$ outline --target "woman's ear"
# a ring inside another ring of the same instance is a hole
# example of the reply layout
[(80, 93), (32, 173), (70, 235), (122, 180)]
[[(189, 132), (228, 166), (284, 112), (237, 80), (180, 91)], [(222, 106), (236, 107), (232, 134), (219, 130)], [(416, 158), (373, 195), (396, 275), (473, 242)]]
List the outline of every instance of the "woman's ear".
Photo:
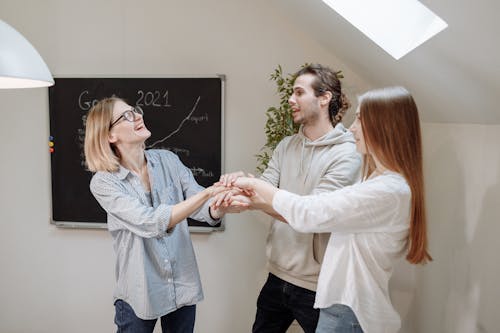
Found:
[(326, 106), (327, 108), (333, 96), (331, 92), (330, 91), (326, 91), (321, 95), (319, 96), (320, 102), (320, 106), (324, 107)]
[(110, 131), (108, 135), (108, 140), (110, 144), (116, 143), (117, 142), (117, 138), (115, 134), (115, 133)]

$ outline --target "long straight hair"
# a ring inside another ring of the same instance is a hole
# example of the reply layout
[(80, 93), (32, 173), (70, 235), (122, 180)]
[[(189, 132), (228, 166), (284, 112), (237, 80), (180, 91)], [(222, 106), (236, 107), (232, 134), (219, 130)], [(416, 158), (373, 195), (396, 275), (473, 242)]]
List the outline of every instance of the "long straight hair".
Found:
[(382, 165), (391, 170), (402, 174), (411, 189), (411, 210), (408, 253), (406, 259), (412, 264), (425, 263), (432, 259), (427, 249), (426, 210), (424, 193), (423, 164), (421, 132), (417, 107), (410, 93), (404, 87), (392, 87), (370, 91), (360, 96), (360, 118), (363, 134), (368, 152), (365, 156), (364, 173), (365, 177), (370, 174), (374, 166), (371, 154), (375, 155)]

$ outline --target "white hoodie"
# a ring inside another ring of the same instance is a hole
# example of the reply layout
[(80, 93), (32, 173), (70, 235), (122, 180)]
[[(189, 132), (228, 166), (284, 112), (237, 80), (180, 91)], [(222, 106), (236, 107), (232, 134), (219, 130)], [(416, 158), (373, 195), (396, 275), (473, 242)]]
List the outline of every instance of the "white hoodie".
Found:
[[(355, 141), (352, 134), (340, 122), (335, 128), (317, 140), (312, 141), (304, 136), (302, 126), (297, 134), (285, 138), (278, 144), (268, 165), (261, 178), (273, 185), (299, 195), (314, 194), (331, 191), (359, 182), (362, 161), (360, 155), (356, 152)], [(315, 291), (322, 261), (329, 238), (329, 233), (314, 234), (297, 232), (287, 224), (279, 221), (273, 221), (267, 241), (268, 268), (271, 273), (284, 280), (297, 286)]]

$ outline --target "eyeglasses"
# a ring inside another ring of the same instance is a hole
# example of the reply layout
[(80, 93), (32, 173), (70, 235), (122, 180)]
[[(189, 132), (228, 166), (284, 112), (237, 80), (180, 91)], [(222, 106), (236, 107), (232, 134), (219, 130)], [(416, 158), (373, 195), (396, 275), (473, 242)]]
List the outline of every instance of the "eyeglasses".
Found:
[(110, 129), (118, 122), (123, 118), (128, 121), (133, 123), (136, 119), (137, 115), (141, 115), (141, 117), (144, 113), (144, 112), (140, 106), (136, 106), (131, 109), (124, 112), (114, 121), (111, 123), (109, 129)]

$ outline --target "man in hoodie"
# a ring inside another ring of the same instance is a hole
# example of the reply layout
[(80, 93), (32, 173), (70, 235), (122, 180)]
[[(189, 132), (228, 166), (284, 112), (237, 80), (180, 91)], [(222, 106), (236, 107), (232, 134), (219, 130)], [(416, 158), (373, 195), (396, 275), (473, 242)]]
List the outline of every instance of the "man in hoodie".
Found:
[[(343, 125), (341, 121), (350, 104), (341, 89), (341, 84), (336, 72), (327, 67), (317, 64), (312, 64), (298, 71), (295, 76), (293, 91), (289, 101), (292, 111), (293, 121), (301, 125), (298, 133), (285, 138), (278, 144), (268, 165), (261, 178), (275, 186), (302, 195), (333, 191), (356, 182), (360, 179), (361, 158), (357, 152), (353, 135)], [(295, 318), (305, 333), (315, 332), (320, 310), (313, 308), (316, 287), (322, 260), (330, 234), (309, 234), (296, 232), (286, 223), (273, 220), (267, 242), (267, 249), (269, 276), (258, 297), (256, 316), (252, 331), (256, 333), (286, 332)], [(280, 215), (273, 218), (284, 220)]]
[[(314, 63), (296, 72), (292, 95), (289, 99), (294, 122), (301, 125), (298, 133), (285, 138), (278, 144), (268, 165), (261, 178), (275, 186), (300, 195), (313, 194), (335, 190), (356, 182), (360, 179), (361, 158), (357, 152), (353, 135), (343, 125), (341, 121), (350, 104), (343, 92), (336, 72), (327, 67)], [(322, 260), (330, 234), (308, 234), (295, 231), (288, 224), (277, 220), (286, 221), (281, 217), (269, 212), (274, 218), (267, 241), (267, 249), (269, 276), (258, 297), (256, 317), (252, 329), (252, 333), (285, 333), (295, 318), (305, 333), (315, 332), (320, 310), (313, 308), (318, 277)], [(227, 185), (244, 173), (240, 172), (221, 176), (221, 182)]]

